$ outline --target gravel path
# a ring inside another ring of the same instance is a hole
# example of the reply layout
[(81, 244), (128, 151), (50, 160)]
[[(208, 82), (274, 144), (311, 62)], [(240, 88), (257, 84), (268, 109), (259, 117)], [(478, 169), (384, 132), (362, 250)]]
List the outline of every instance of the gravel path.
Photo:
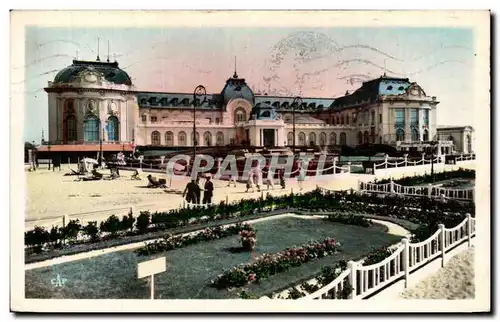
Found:
[(445, 299), (449, 300), (456, 299), (475, 299), (474, 262), (474, 247), (471, 248), (451, 258), (449, 262), (435, 274), (421, 281), (413, 288), (408, 290), (401, 294), (401, 297), (405, 299)]

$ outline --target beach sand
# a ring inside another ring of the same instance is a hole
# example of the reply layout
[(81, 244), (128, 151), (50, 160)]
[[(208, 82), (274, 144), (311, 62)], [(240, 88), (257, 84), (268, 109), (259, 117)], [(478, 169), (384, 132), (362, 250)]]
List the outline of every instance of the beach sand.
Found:
[(456, 255), (442, 268), (434, 274), (421, 281), (414, 287), (403, 292), (400, 296), (404, 299), (445, 299), (449, 300), (456, 299), (475, 299), (474, 262), (474, 247)]
[[(101, 221), (113, 214), (123, 216), (133, 207), (134, 214), (138, 215), (139, 211), (164, 211), (177, 208), (183, 205), (182, 193), (189, 178), (184, 177), (176, 177), (168, 189), (153, 189), (147, 188), (147, 173), (142, 173), (142, 180), (131, 180), (132, 171), (120, 171), (121, 176), (118, 180), (83, 181), (75, 181), (76, 176), (62, 176), (70, 170), (68, 165), (62, 165), (61, 172), (44, 169), (39, 169), (34, 172), (25, 171), (28, 185), (26, 201), (25, 229), (32, 229), (35, 225), (49, 227), (53, 225), (62, 225), (62, 217), (67, 214), (70, 219), (79, 219), (83, 223), (90, 221)], [(336, 190), (357, 189), (359, 181), (367, 182), (387, 177), (387, 173), (379, 175), (351, 174), (340, 174), (313, 178), (308, 176), (304, 183), (302, 192), (311, 191), (318, 186), (329, 189)], [(235, 187), (227, 187), (227, 181), (214, 180), (214, 195), (213, 202), (227, 201), (231, 202), (245, 198), (257, 198), (261, 196), (262, 192), (246, 193), (245, 183), (237, 183)], [(286, 190), (277, 185), (269, 192), (273, 195), (279, 195), (300, 192), (296, 179), (287, 179)], [(400, 169), (392, 177), (409, 176), (419, 173), (429, 172), (430, 166), (424, 167), (409, 167), (404, 170)], [(474, 168), (473, 164), (460, 164), (456, 166), (447, 166), (447, 170), (457, 169), (461, 167)], [(166, 175), (154, 173), (156, 178), (166, 178)], [(109, 170), (102, 170), (107, 177)], [(264, 197), (267, 192), (265, 186), (263, 190)], [(76, 170), (76, 164), (71, 167)], [(202, 178), (201, 184), (205, 183)]]

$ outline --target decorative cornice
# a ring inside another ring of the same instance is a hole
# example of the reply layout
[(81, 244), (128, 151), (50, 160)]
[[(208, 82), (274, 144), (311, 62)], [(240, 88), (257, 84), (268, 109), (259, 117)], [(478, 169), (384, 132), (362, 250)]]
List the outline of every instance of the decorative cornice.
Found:
[(132, 90), (124, 90), (114, 89), (96, 88), (92, 88), (70, 87), (47, 87), (43, 89), (48, 93), (55, 93), (74, 92), (79, 94), (83, 94), (84, 92), (88, 92), (101, 93), (99, 94), (103, 95), (106, 93), (118, 93), (122, 95), (134, 95), (139, 92)]

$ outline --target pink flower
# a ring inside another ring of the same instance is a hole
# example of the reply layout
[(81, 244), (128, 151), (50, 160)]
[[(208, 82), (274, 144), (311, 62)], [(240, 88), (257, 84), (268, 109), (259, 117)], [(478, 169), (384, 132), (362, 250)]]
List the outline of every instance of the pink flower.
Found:
[(256, 280), (256, 275), (253, 273), (252, 273), (248, 275), (248, 281), (251, 282)]

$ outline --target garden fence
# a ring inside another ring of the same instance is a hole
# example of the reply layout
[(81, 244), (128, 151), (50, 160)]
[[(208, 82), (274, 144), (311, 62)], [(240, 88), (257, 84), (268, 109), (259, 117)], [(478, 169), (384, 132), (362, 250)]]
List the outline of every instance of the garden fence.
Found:
[(359, 191), (365, 193), (392, 194), (414, 196), (434, 198), (443, 198), (474, 202), (475, 196), (474, 188), (460, 189), (450, 189), (433, 186), (431, 183), (426, 186), (405, 186), (394, 183), (391, 179), (390, 183), (383, 184), (369, 183), (359, 181), (358, 183)]
[[(421, 160), (409, 161), (407, 154), (401, 161), (395, 160), (393, 162), (389, 162), (388, 156), (385, 157), (385, 161), (381, 163), (374, 164), (374, 171), (376, 172), (377, 169), (382, 169), (403, 167), (423, 165), (434, 163), (436, 164), (441, 163), (445, 161), (445, 155), (438, 156), (433, 158), (426, 159), (423, 154)], [(475, 154), (462, 154), (456, 157), (455, 161), (459, 162), (460, 161), (468, 161), (476, 159)]]
[(441, 256), (441, 266), (444, 266), (446, 253), (463, 242), (467, 241), (469, 248), (471, 245), (471, 240), (475, 235), (475, 224), (476, 220), (468, 213), (465, 219), (455, 227), (446, 229), (444, 225), (440, 224), (437, 232), (426, 240), (418, 243), (412, 243), (406, 238), (402, 239), (402, 243), (389, 257), (378, 263), (367, 266), (363, 266), (359, 263), (349, 260), (347, 269), (343, 272), (334, 280), (330, 283), (317, 291), (305, 296), (299, 299), (335, 299), (337, 294), (348, 286), (351, 288), (349, 299), (363, 299), (399, 280), (404, 278), (405, 284), (405, 288), (407, 288), (409, 279), (411, 273), (437, 258)]

